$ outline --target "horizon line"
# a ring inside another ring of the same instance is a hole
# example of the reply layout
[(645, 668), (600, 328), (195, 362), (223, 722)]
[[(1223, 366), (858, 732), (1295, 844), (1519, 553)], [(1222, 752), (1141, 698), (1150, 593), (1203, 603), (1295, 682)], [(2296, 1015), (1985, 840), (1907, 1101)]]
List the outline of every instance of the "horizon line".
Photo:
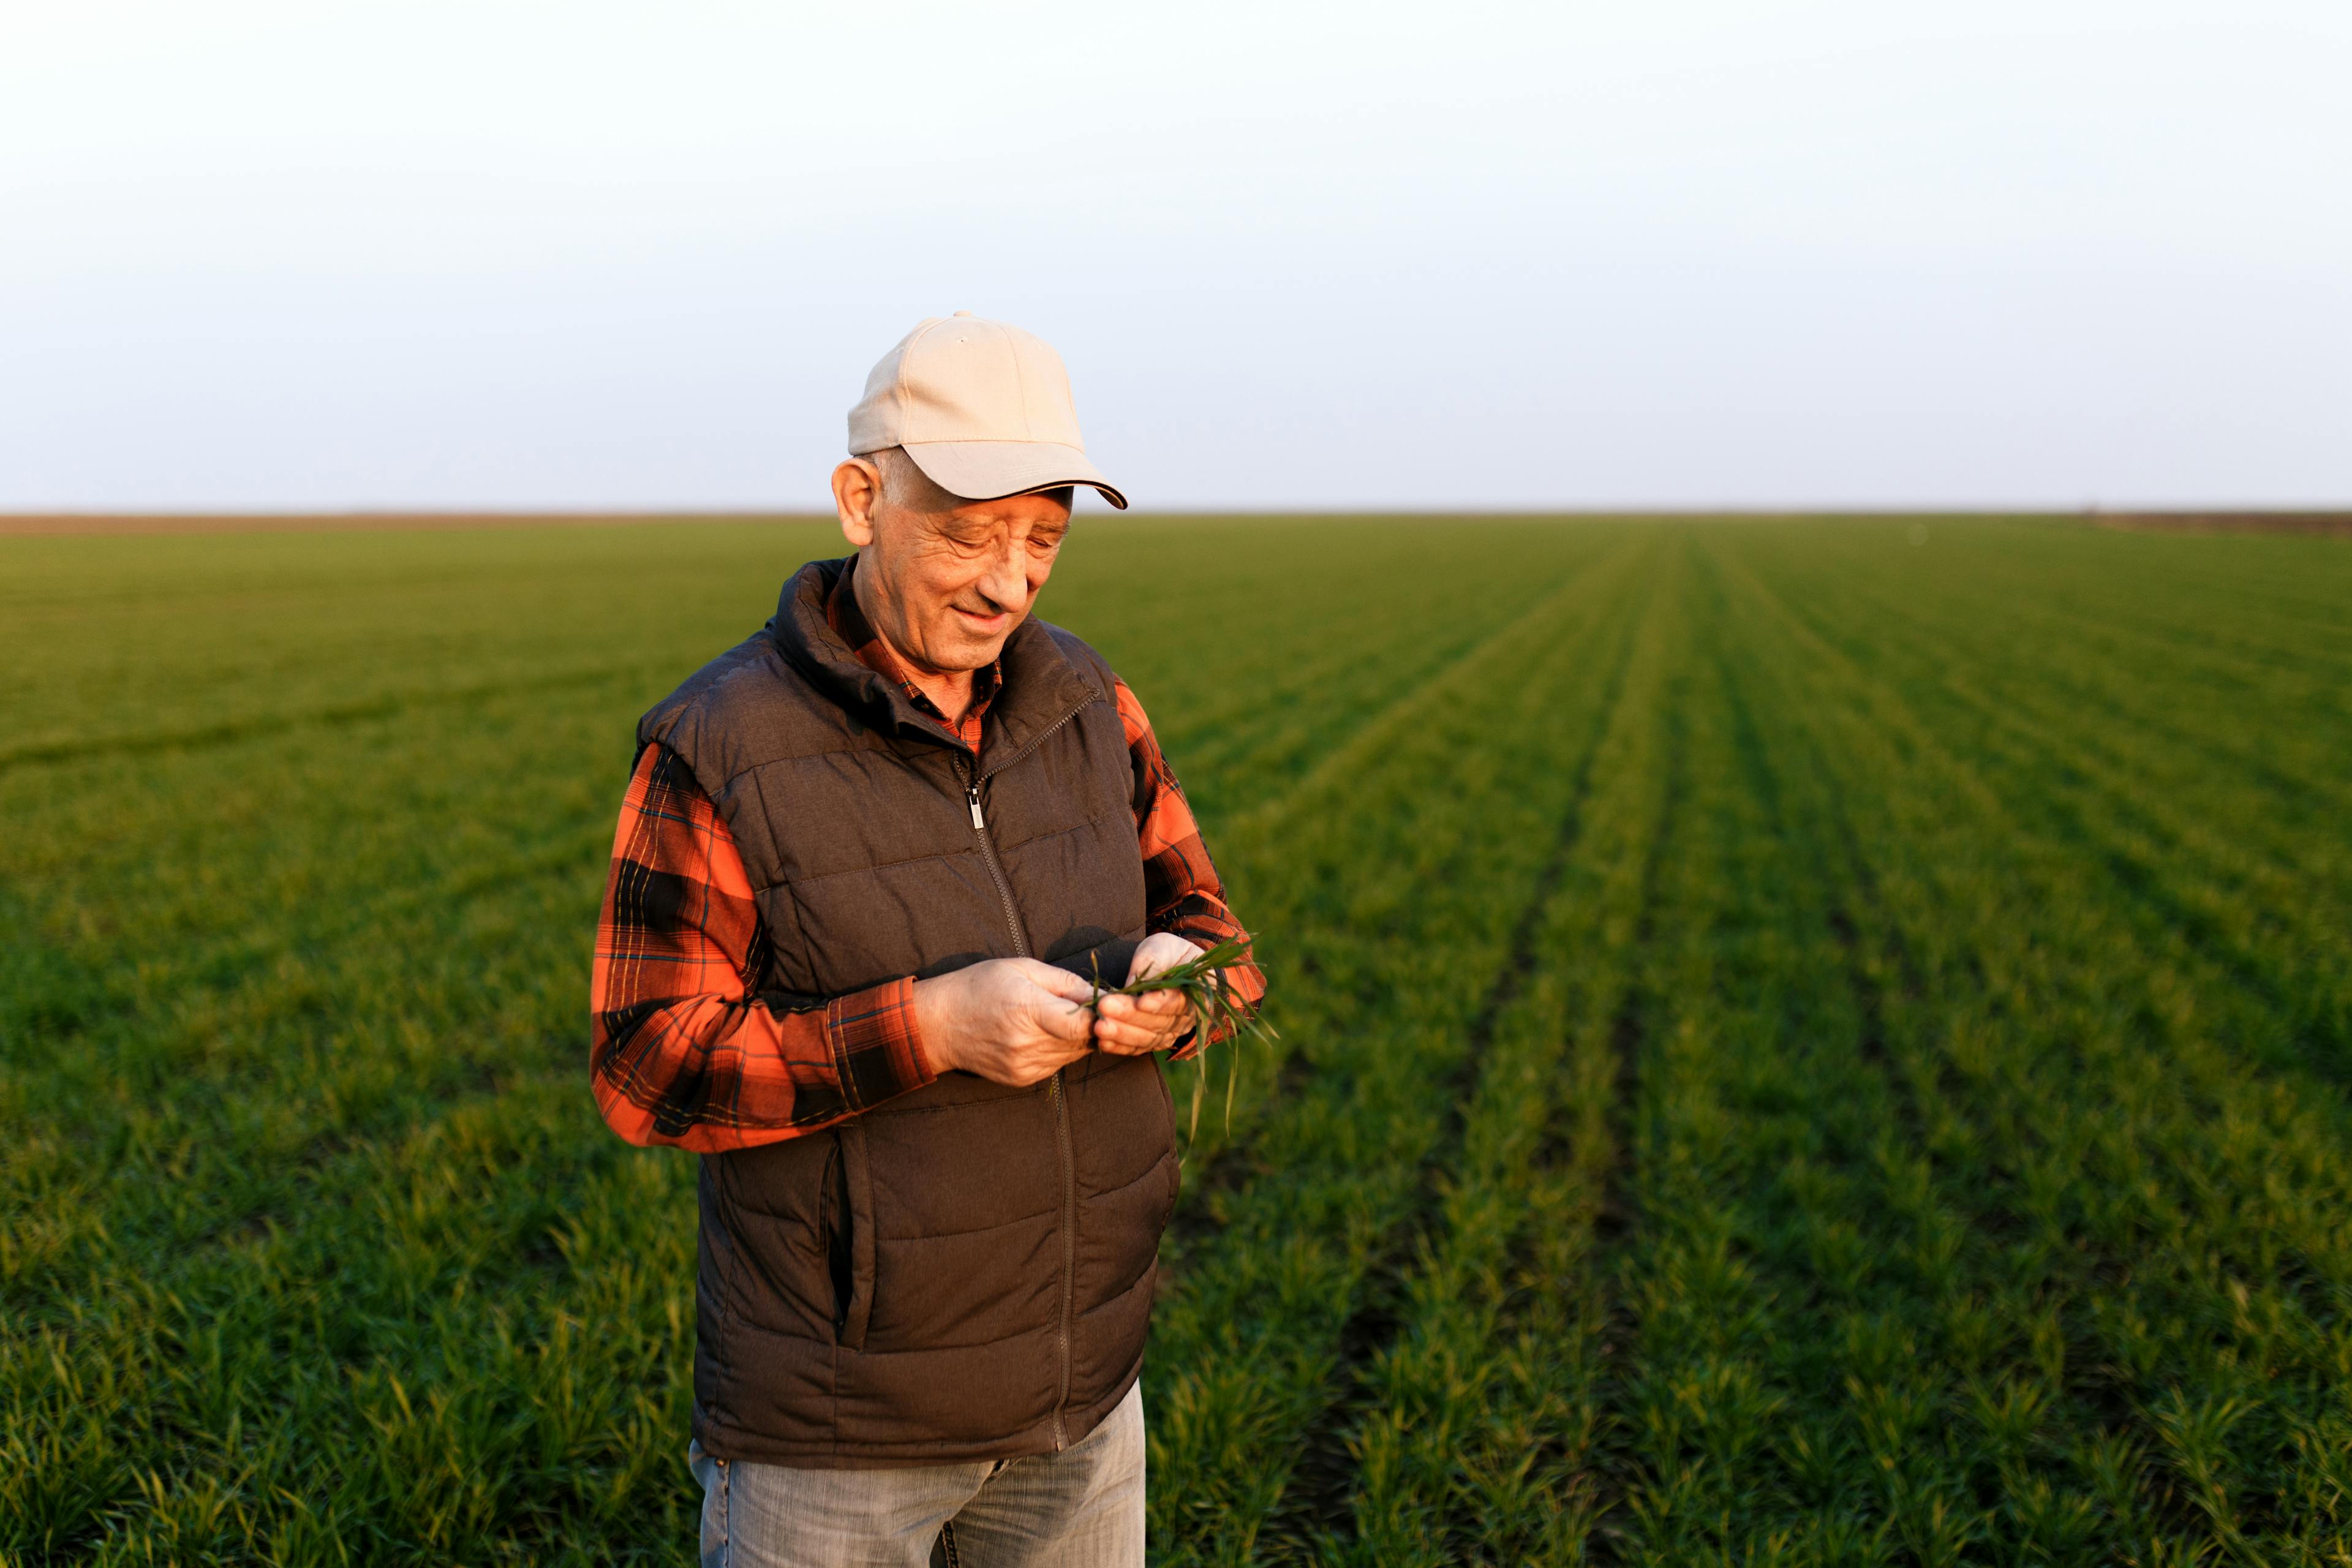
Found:
[[(2234, 528), (2280, 531), (2352, 532), (2352, 507), (2222, 505), (2156, 507), (1903, 505), (1841, 506), (1688, 505), (1418, 508), (1276, 507), (1172, 508), (1090, 514), (1103, 520), (1232, 520), (1256, 517), (1319, 521), (1711, 520), (2051, 520), (2122, 526)], [(831, 522), (835, 513), (794, 508), (363, 508), (341, 509), (48, 509), (0, 511), (0, 537), (90, 536), (184, 532), (373, 531), (712, 522)]]

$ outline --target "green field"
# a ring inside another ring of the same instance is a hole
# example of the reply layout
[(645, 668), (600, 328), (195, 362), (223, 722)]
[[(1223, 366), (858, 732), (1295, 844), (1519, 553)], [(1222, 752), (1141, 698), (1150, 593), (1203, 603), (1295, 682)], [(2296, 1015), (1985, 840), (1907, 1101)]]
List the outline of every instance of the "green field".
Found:
[[(1253, 1055), (1231, 1128), (1213, 1107), (1191, 1152), (1147, 1375), (1156, 1555), (1166, 1563), (2352, 1563), (2352, 542), (2127, 534), (2026, 521), (1144, 521), (1083, 519), (1044, 606), (1107, 651), (1150, 709), (1275, 982), (1278, 1050)], [(782, 575), (839, 536), (805, 523), (0, 540), (0, 1562), (535, 1563), (687, 1560), (693, 1160), (619, 1144), (586, 1089), (586, 963), (635, 713), (767, 615)]]

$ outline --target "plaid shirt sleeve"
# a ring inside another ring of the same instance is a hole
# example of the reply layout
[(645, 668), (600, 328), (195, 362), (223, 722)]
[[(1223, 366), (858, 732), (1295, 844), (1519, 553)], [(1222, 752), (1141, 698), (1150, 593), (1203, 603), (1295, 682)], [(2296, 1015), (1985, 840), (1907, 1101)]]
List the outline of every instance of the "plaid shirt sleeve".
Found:
[[(1178, 933), (1206, 950), (1228, 939), (1248, 941), (1249, 934), (1234, 916), (1187, 800), (1159, 744), (1140, 702), (1123, 679), (1116, 682), (1115, 696), (1130, 754), (1134, 782), (1133, 803), (1146, 879), (1148, 931)], [(1263, 973), (1255, 964), (1245, 964), (1228, 972), (1225, 979), (1236, 1002), (1254, 1012), (1266, 991)], [(1171, 1054), (1181, 1059), (1200, 1048), (1195, 1039)]]
[(598, 1108), (614, 1131), (631, 1142), (713, 1152), (774, 1142), (821, 1128), (937, 1078), (924, 1053), (914, 1013), (910, 976), (831, 999), (756, 994), (750, 990), (764, 962), (766, 940), (741, 857), (723, 819), (677, 757), (656, 744), (639, 756), (621, 813), (600, 922), (592, 983), (592, 1071)]

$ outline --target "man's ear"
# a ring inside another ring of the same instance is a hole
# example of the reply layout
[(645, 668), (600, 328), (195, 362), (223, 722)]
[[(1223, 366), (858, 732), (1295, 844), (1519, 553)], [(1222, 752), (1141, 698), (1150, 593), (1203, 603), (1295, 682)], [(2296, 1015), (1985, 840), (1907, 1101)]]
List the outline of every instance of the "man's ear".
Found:
[(880, 502), (882, 479), (878, 467), (863, 458), (852, 458), (840, 464), (832, 474), (832, 487), (843, 534), (852, 547), (860, 551), (873, 544), (875, 537), (875, 513)]

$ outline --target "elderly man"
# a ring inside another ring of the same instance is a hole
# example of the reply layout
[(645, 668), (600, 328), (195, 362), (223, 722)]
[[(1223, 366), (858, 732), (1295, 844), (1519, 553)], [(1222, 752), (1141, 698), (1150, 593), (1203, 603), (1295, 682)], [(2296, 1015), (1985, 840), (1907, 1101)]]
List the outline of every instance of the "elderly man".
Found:
[[(604, 898), (593, 997), (593, 1082), (602, 1114), (623, 1138), (701, 1154), (693, 1446), (705, 1564), (1139, 1564), (1143, 1559), (1144, 1438), (1139, 1378), (1161, 1233), (1178, 1192), (1173, 1113), (1154, 1054), (1189, 1049), (1188, 1010), (1172, 990), (1090, 1003), (1092, 980), (1143, 979), (1243, 933), (1137, 698), (1087, 644), (1030, 616), (1065, 542), (1077, 484), (1127, 504), (1086, 457), (1060, 359), (1029, 333), (962, 313), (921, 323), (876, 367), (849, 418), (850, 457), (832, 475), (848, 558), (803, 565), (765, 627), (695, 674), (644, 718)], [(1254, 1005), (1263, 979), (1244, 968), (1226, 982)]]

